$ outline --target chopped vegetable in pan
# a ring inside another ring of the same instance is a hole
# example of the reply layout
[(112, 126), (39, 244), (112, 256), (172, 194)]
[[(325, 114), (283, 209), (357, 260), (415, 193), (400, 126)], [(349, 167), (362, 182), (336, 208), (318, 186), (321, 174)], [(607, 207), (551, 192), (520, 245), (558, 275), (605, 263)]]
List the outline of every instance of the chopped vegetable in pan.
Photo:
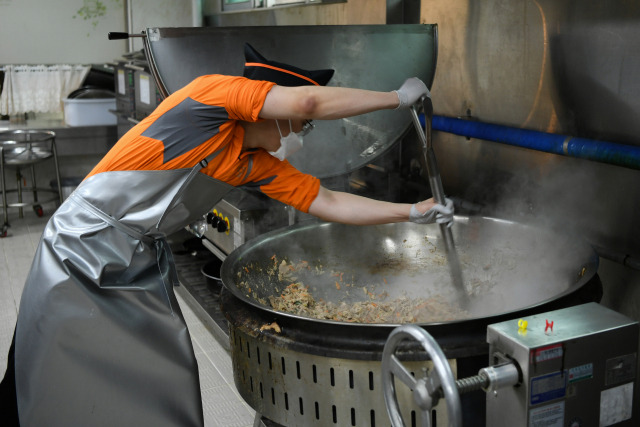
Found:
[[(273, 281), (279, 281), (283, 286), (276, 287), (277, 295), (268, 296), (268, 302), (257, 297), (250, 287), (249, 280), (240, 282), (240, 287), (252, 297), (278, 311), (318, 319), (363, 323), (423, 323), (448, 321), (466, 318), (470, 315), (460, 308), (452, 305), (439, 296), (424, 298), (399, 297), (394, 299), (389, 298), (387, 292), (375, 293), (376, 285), (366, 286), (353, 285), (353, 277), (345, 277), (345, 273), (340, 271), (325, 272), (321, 265), (312, 267), (306, 260), (294, 263), (283, 260), (279, 263), (275, 254), (272, 258), (274, 263), (267, 273)], [(352, 302), (348, 301), (334, 302), (315, 297), (307, 285), (298, 277), (301, 272), (317, 275), (327, 279), (326, 286), (330, 286), (345, 293), (345, 297), (361, 291), (361, 301)], [(382, 287), (388, 285), (386, 278), (380, 277)], [(252, 267), (244, 267), (245, 272), (249, 272)], [(239, 276), (244, 275), (240, 271)]]

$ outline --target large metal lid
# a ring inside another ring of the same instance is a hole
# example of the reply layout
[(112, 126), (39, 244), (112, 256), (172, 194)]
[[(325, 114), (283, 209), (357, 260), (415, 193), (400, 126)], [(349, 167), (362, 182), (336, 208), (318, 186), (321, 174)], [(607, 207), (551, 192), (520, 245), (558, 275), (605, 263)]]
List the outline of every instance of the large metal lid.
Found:
[[(437, 25), (414, 25), (310, 26), (164, 28), (150, 28), (146, 30), (147, 37), (145, 50), (160, 90), (169, 94), (179, 89), (200, 75), (215, 74), (242, 75), (244, 63), (244, 43), (248, 42), (267, 58), (309, 69), (334, 68), (336, 72), (329, 85), (387, 91), (398, 89), (407, 77), (420, 77), (430, 88), (434, 78), (437, 55)], [(411, 126), (411, 116), (405, 111), (386, 110), (340, 120), (315, 121), (316, 130), (305, 137), (305, 147), (289, 160), (300, 170), (323, 179), (351, 172), (371, 162), (398, 141)]]

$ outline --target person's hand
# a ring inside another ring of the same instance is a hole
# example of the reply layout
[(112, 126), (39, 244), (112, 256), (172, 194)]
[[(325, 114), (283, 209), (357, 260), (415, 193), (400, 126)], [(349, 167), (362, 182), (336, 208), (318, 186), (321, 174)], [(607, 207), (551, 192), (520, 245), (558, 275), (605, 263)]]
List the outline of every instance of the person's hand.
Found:
[[(422, 212), (418, 209), (417, 204), (412, 205), (409, 220), (412, 222), (420, 224), (427, 224), (432, 223), (445, 224), (449, 227), (453, 225), (454, 207), (452, 200), (445, 198), (445, 204), (435, 204), (424, 212)], [(432, 199), (428, 200), (432, 202)]]
[(399, 100), (399, 104), (396, 109), (408, 108), (415, 104), (419, 100), (428, 94), (429, 92), (424, 82), (416, 77), (408, 78), (399, 89), (394, 91), (397, 93)]

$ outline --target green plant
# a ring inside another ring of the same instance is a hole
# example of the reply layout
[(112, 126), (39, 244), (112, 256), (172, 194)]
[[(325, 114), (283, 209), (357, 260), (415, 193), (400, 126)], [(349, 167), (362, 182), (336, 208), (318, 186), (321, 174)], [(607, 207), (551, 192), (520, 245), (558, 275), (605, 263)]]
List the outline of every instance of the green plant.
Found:
[[(94, 29), (96, 28), (101, 18), (105, 16), (107, 11), (107, 6), (104, 1), (98, 0), (82, 0), (82, 7), (78, 9), (72, 19), (81, 18), (86, 21), (90, 21)], [(114, 4), (118, 6), (122, 6), (122, 0), (109, 0)]]

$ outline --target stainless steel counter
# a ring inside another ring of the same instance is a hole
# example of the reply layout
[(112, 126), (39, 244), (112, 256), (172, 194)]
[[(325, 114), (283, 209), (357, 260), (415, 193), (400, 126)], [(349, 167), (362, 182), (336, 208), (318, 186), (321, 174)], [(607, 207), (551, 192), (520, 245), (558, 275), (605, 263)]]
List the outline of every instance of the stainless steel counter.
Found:
[(0, 121), (0, 131), (11, 130), (50, 130), (56, 133), (56, 143), (58, 156), (85, 155), (105, 154), (117, 141), (117, 126), (83, 126), (73, 127), (66, 125), (63, 119), (37, 118), (28, 120), (22, 123), (13, 123), (8, 120), (4, 120)]

